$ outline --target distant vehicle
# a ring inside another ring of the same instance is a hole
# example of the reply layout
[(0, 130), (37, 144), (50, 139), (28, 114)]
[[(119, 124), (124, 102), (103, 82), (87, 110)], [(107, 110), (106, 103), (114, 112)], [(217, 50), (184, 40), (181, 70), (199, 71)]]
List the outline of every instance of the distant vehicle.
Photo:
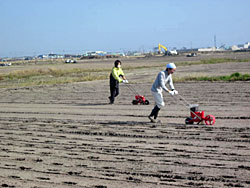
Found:
[(77, 63), (76, 60), (68, 59), (64, 62), (67, 63)]
[(25, 57), (24, 60), (32, 60), (34, 58), (30, 57)]
[(159, 43), (158, 46), (158, 53), (161, 54), (163, 53), (161, 49), (163, 48), (165, 50), (165, 54), (167, 54), (168, 49), (164, 46)]
[(194, 57), (198, 55), (195, 53), (189, 53), (191, 54), (187, 54), (187, 57)]
[(158, 46), (158, 54), (162, 54), (163, 53), (161, 49), (163, 48), (165, 51), (165, 53), (164, 54), (169, 56), (174, 55), (178, 55), (178, 52), (175, 50), (170, 50), (170, 51), (164, 46), (159, 43)]
[(0, 66), (11, 66), (13, 64), (9, 63), (1, 63)]
[(178, 55), (178, 54), (177, 50), (170, 50), (168, 53), (168, 55)]

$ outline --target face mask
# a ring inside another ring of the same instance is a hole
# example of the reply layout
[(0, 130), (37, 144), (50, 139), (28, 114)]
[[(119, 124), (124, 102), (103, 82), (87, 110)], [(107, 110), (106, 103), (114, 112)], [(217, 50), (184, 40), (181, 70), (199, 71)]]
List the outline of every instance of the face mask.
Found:
[(118, 68), (122, 67), (120, 66), (122, 65), (117, 65)]

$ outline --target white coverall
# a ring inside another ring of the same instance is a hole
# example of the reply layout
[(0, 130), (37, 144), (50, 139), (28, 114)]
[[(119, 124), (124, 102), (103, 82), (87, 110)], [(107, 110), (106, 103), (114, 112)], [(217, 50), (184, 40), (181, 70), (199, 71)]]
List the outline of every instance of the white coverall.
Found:
[(164, 91), (168, 92), (166, 85), (168, 83), (172, 91), (173, 89), (174, 91), (174, 87), (172, 79), (172, 75), (170, 74), (165, 70), (166, 71), (161, 71), (157, 76), (155, 81), (152, 86), (151, 91), (154, 98), (155, 102), (159, 109), (165, 106), (165, 103), (164, 103), (162, 91), (164, 90)]

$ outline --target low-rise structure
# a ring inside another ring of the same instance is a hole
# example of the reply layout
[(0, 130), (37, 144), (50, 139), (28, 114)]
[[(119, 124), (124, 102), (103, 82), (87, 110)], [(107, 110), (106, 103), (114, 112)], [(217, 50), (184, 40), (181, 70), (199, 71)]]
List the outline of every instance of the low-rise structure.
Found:
[(209, 52), (216, 51), (216, 47), (210, 47), (208, 48), (199, 48), (198, 51), (201, 52)]
[(234, 45), (229, 48), (233, 51), (243, 50), (250, 49), (250, 43), (248, 42), (247, 42), (244, 44)]
[(245, 49), (249, 49), (250, 47), (250, 43), (248, 42), (246, 42), (243, 47)]

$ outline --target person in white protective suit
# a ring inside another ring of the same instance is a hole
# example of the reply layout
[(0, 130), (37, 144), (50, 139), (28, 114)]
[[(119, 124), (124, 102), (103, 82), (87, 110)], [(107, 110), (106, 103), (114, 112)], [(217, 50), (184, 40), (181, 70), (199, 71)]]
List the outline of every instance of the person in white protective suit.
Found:
[[(151, 113), (148, 117), (149, 118), (151, 122), (156, 123), (157, 121), (158, 114), (161, 108), (165, 106), (165, 104), (163, 98), (163, 93), (162, 95), (163, 90), (172, 95), (178, 94), (178, 92), (179, 91), (175, 90), (172, 79), (172, 75), (176, 70), (176, 65), (173, 63), (168, 63), (166, 66), (166, 70), (159, 72), (151, 88), (151, 91), (154, 98), (155, 104), (156, 104)], [(170, 88), (169, 90), (166, 86), (166, 84), (168, 84)]]

